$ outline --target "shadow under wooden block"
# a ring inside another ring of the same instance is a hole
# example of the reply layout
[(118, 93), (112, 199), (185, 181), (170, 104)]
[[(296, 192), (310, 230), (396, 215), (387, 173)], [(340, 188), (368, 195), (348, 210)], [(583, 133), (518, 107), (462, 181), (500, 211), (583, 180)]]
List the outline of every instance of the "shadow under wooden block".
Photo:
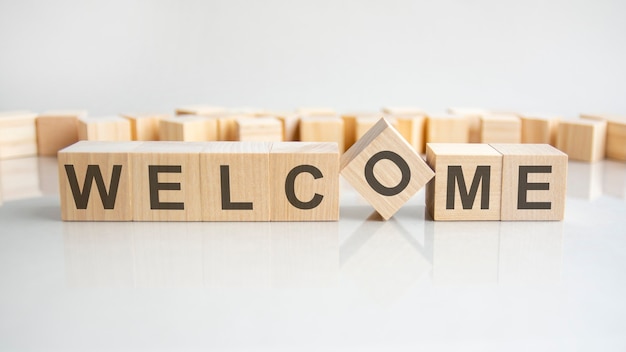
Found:
[(269, 155), (271, 143), (261, 142), (215, 142), (206, 144), (200, 155), (200, 171), (202, 178), (207, 181), (201, 183), (201, 190), (203, 221), (270, 221), (270, 213)]
[(428, 183), (426, 190), (426, 202), (427, 210), (434, 220), (500, 220), (500, 206), (502, 175), (502, 155), (487, 144), (428, 143), (426, 147), (426, 161), (435, 172), (435, 178)]
[(556, 143), (557, 130), (560, 118), (562, 117), (559, 116), (544, 114), (523, 114), (521, 117), (522, 137), (521, 142), (531, 144), (549, 144), (555, 147)]
[(337, 221), (339, 217), (339, 151), (336, 144), (332, 143), (308, 142), (280, 142), (272, 144), (270, 155), (270, 171), (271, 221)]
[(433, 172), (407, 141), (392, 127), (388, 121), (382, 118), (359, 140), (341, 157), (341, 173), (344, 177), (376, 210), (385, 220), (391, 218), (398, 210), (404, 204), (434, 176)]
[(481, 143), (521, 143), (521, 120), (515, 115), (491, 114), (488, 114), (481, 116)]
[(550, 145), (544, 144), (490, 144), (493, 148), (502, 154), (502, 185), (501, 220), (562, 220), (564, 216), (567, 176), (568, 159), (566, 155)]
[(184, 106), (176, 109), (175, 111), (176, 115), (210, 115), (218, 113), (223, 113), (227, 111), (227, 109), (222, 107), (207, 105), (187, 105), (189, 106)]
[(399, 116), (394, 116), (396, 121), (395, 125), (398, 131), (417, 152), (421, 154), (425, 154), (425, 129), (426, 115), (416, 116), (397, 115)]
[(456, 108), (448, 108), (448, 113), (455, 115), (459, 115), (464, 117), (467, 119), (469, 128), (469, 143), (480, 143), (481, 139), (481, 119), (483, 115), (490, 114), (488, 110), (480, 108)]
[[(201, 183), (200, 160), (200, 153), (205, 147), (206, 143), (182, 142), (144, 142), (139, 147), (132, 151), (130, 158), (132, 166), (132, 180), (133, 220), (138, 221), (202, 221), (201, 195), (198, 190)], [(209, 179), (205, 182), (214, 182)]]
[(128, 120), (118, 116), (107, 116), (105, 117), (83, 117), (78, 119), (78, 134), (79, 140), (98, 141), (131, 141), (131, 130), (130, 123)]
[(87, 110), (72, 110), (62, 111), (48, 111), (37, 116), (36, 122), (37, 130), (37, 147), (39, 156), (56, 156), (58, 151), (66, 147), (75, 143), (79, 140), (79, 128), (78, 122), (79, 118), (87, 117)]
[(237, 119), (235, 120), (236, 128), (236, 139), (239, 141), (253, 141), (276, 142), (282, 141), (283, 137), (282, 123), (277, 119), (273, 117), (259, 117), (255, 118), (249, 118)]
[(568, 155), (570, 160), (576, 160), (592, 162), (602, 160), (605, 156), (606, 129), (607, 125), (606, 121), (597, 121), (582, 119), (577, 120), (561, 120), (558, 127), (556, 147)]
[(59, 151), (58, 158), (59, 189), (61, 201), (61, 216), (64, 221), (128, 221), (133, 220), (133, 215), (131, 203), (132, 189), (134, 185), (131, 176), (129, 153), (141, 145), (140, 142), (119, 142), (81, 141)]
[(190, 142), (213, 141), (218, 140), (218, 124), (217, 119), (211, 117), (191, 115), (180, 115), (180, 116), (162, 119), (159, 122), (159, 139), (162, 141), (181, 141)]
[(322, 117), (316, 116), (318, 117), (302, 117), (300, 124), (300, 140), (306, 142), (333, 142), (337, 143), (338, 149), (341, 153), (345, 150), (344, 145), (344, 129), (343, 120), (337, 116)]
[(606, 143), (605, 147), (606, 157), (615, 160), (626, 161), (626, 117), (607, 114), (594, 115), (590, 114), (581, 114), (581, 118), (605, 121), (607, 122), (606, 139)]
[(12, 112), (4, 112), (0, 113), (0, 159), (5, 159), (32, 156), (37, 154), (37, 147), (35, 121), (36, 114), (25, 111), (14, 111)]
[(144, 113), (134, 113), (132, 114), (122, 114), (121, 116), (129, 120), (131, 129), (131, 139), (134, 141), (159, 141), (159, 121), (163, 119), (170, 118), (170, 115), (166, 114)]
[(463, 116), (455, 115), (429, 115), (426, 122), (426, 143), (467, 143), (469, 140), (469, 120)]

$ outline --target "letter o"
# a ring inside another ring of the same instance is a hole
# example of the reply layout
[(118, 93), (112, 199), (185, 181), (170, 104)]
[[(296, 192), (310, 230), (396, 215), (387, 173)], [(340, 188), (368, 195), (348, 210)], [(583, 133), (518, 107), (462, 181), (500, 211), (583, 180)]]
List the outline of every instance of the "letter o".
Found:
[[(402, 192), (409, 184), (411, 177), (411, 172), (408, 164), (401, 156), (394, 152), (390, 151), (380, 151), (372, 156), (367, 162), (364, 169), (365, 178), (371, 188), (381, 195), (390, 196), (394, 196)], [(379, 182), (374, 174), (374, 167), (376, 163), (382, 159), (386, 159), (391, 161), (397, 165), (402, 174), (400, 182), (395, 187), (387, 187)]]

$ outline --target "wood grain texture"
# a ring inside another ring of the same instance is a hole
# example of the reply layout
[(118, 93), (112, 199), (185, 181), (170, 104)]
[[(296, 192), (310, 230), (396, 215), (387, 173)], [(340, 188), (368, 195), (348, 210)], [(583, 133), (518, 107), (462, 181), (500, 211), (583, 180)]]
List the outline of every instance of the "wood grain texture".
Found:
[(557, 137), (556, 147), (568, 155), (570, 160), (576, 160), (592, 162), (604, 159), (605, 155), (607, 122), (582, 119), (577, 120), (563, 120), (559, 123)]
[(283, 140), (283, 136), (282, 123), (277, 119), (273, 117), (258, 117), (256, 118), (244, 118), (235, 120), (236, 128), (236, 139), (239, 141), (258, 141), (271, 142), (275, 141), (278, 142)]
[(488, 109), (477, 108), (457, 107), (448, 108), (448, 113), (465, 117), (468, 122), (469, 133), (468, 142), (473, 143), (481, 143), (481, 118), (486, 115), (490, 113)]
[(399, 132), (405, 139), (417, 152), (421, 154), (425, 153), (425, 131), (426, 115), (417, 116), (395, 115), (395, 126)]
[(218, 122), (216, 118), (204, 116), (190, 115), (180, 115), (175, 117), (161, 119), (159, 122), (159, 140), (164, 141), (184, 141), (189, 142), (218, 141)]
[(341, 119), (343, 120), (344, 138), (344, 148), (343, 152), (348, 149), (356, 142), (357, 138), (357, 118), (374, 118), (378, 119), (382, 117), (387, 114), (375, 112), (348, 112), (341, 115)]
[(426, 143), (467, 143), (469, 140), (469, 120), (463, 116), (457, 115), (428, 115), (426, 123)]
[(103, 117), (82, 117), (78, 119), (78, 140), (101, 141), (131, 141), (131, 130), (130, 123), (128, 120), (118, 116), (107, 116)]
[(521, 121), (518, 116), (514, 115), (494, 114), (488, 114), (481, 116), (481, 122), (480, 137), (481, 143), (521, 143), (522, 135), (522, 128)]
[(159, 141), (159, 120), (170, 118), (171, 116), (167, 114), (151, 113), (126, 113), (121, 115), (122, 117), (127, 119), (130, 123), (131, 133), (131, 139), (134, 141)]
[(339, 152), (344, 152), (344, 128), (343, 121), (340, 117), (333, 116), (327, 117), (302, 117), (300, 124), (300, 140), (306, 142), (333, 142), (337, 143)]
[(521, 121), (522, 135), (521, 143), (538, 144), (549, 144), (555, 147), (556, 143), (557, 130), (560, 118), (560, 116), (544, 114), (522, 114), (520, 117)]
[(79, 140), (78, 129), (78, 119), (87, 116), (87, 111), (83, 110), (69, 110), (65, 111), (60, 110), (56, 111), (48, 111), (39, 115), (36, 120), (37, 132), (37, 147), (39, 156), (56, 156), (58, 151), (78, 141)]
[(36, 131), (35, 122), (36, 114), (26, 111), (8, 111), (0, 113), (0, 159), (5, 159), (32, 156), (37, 154)]

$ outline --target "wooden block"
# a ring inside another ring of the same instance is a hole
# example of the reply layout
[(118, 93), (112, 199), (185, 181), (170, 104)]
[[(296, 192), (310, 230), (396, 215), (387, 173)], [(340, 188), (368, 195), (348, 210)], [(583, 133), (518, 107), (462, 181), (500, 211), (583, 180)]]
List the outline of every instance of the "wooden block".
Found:
[(218, 113), (223, 113), (227, 111), (224, 107), (220, 107), (208, 105), (187, 105), (189, 106), (184, 106), (176, 109), (175, 111), (176, 115), (210, 115)]
[(420, 116), (426, 114), (424, 110), (418, 107), (400, 106), (392, 106), (390, 107), (383, 107), (382, 110), (383, 113), (391, 115), (416, 115)]
[(132, 203), (131, 199), (133, 184), (129, 157), (129, 153), (140, 145), (140, 142), (119, 142), (81, 141), (59, 151), (58, 159), (59, 186), (61, 202), (61, 215), (64, 221), (129, 221), (133, 219)]
[(37, 151), (36, 137), (35, 120), (36, 114), (25, 111), (12, 111), (0, 113), (0, 159), (16, 158), (36, 155)]
[(606, 130), (607, 126), (606, 121), (597, 121), (582, 119), (577, 120), (564, 120), (560, 121), (557, 132), (557, 138), (556, 147), (568, 155), (570, 160), (576, 160), (592, 162), (604, 159), (605, 153)]
[(457, 115), (428, 115), (426, 123), (426, 143), (467, 143), (469, 140), (469, 120), (463, 116)]
[(521, 143), (521, 123), (520, 118), (514, 115), (494, 114), (489, 114), (481, 116), (481, 143)]
[(272, 144), (270, 155), (271, 221), (337, 221), (339, 217), (339, 150), (336, 144), (332, 143), (302, 142), (280, 142)]
[(269, 171), (269, 155), (271, 143), (259, 142), (214, 142), (206, 144), (200, 155), (200, 167), (202, 179), (212, 181), (202, 182), (201, 189), (203, 217), (203, 221), (270, 221), (270, 194)]
[(259, 117), (255, 118), (248, 118), (236, 119), (235, 121), (237, 128), (237, 133), (236, 137), (238, 141), (264, 141), (268, 142), (277, 141), (282, 141), (283, 137), (282, 123), (277, 119), (273, 117)]
[(100, 141), (131, 141), (131, 132), (130, 123), (128, 120), (118, 116), (108, 116), (106, 117), (83, 117), (78, 119), (78, 134), (79, 140)]
[(79, 135), (78, 119), (87, 117), (87, 111), (83, 110), (58, 110), (56, 111), (48, 111), (38, 116), (36, 120), (37, 132), (37, 142), (38, 154), (41, 156), (56, 156), (58, 151), (78, 141)]
[(564, 216), (567, 176), (568, 159), (566, 154), (547, 144), (491, 144), (493, 148), (502, 154), (502, 179), (501, 220), (562, 220)]
[(336, 116), (337, 114), (335, 110), (335, 109), (327, 107), (301, 107), (296, 109), (296, 113), (302, 116)]
[(421, 154), (425, 153), (425, 127), (426, 117), (425, 115), (417, 116), (407, 116), (403, 115), (401, 116), (394, 116), (396, 123), (395, 125), (398, 131), (417, 152)]
[(129, 114), (123, 114), (120, 116), (129, 120), (131, 129), (131, 139), (134, 141), (159, 141), (159, 121), (163, 119), (170, 118), (171, 116), (167, 114), (145, 113), (131, 113)]
[[(356, 119), (355, 135), (356, 141), (362, 138), (383, 116), (379, 115), (367, 116), (361, 116)], [(397, 129), (397, 123), (396, 119), (392, 116), (384, 116), (387, 121), (395, 128)]]
[(385, 220), (391, 218), (402, 205), (406, 202), (434, 176), (433, 172), (413, 148), (391, 125), (388, 121), (383, 118), (373, 127), (342, 156), (340, 167), (341, 173), (352, 186), (368, 201)]
[(0, 160), (0, 189), (5, 201), (10, 201), (38, 197), (42, 196), (38, 174), (38, 158), (35, 156), (24, 157)]
[(549, 144), (553, 146), (556, 145), (556, 139), (558, 123), (561, 117), (553, 115), (541, 114), (522, 114), (520, 117), (521, 121), (522, 135), (521, 143), (538, 144)]
[(598, 120), (607, 122), (606, 141), (605, 150), (607, 158), (623, 161), (626, 161), (626, 117), (610, 114), (581, 114), (581, 118), (586, 119)]
[(434, 220), (500, 220), (500, 207), (502, 172), (502, 155), (487, 144), (429, 143), (426, 147), (426, 160), (429, 166), (434, 170), (436, 175), (434, 179), (430, 181), (426, 189), (426, 208)]
[(301, 118), (300, 127), (300, 140), (308, 142), (333, 142), (337, 143), (340, 152), (344, 152), (344, 132), (343, 119), (333, 116), (331, 117), (305, 117)]
[(199, 189), (202, 180), (208, 182), (216, 182), (212, 180), (203, 180), (200, 170), (200, 152), (206, 147), (206, 143), (190, 142), (171, 142), (144, 142), (130, 154), (130, 158), (132, 170), (133, 187), (132, 191), (133, 209), (133, 220), (138, 221), (202, 221), (202, 213), (201, 193)]
[(448, 108), (448, 113), (456, 115), (464, 116), (468, 120), (469, 130), (469, 143), (481, 143), (481, 119), (483, 115), (490, 114), (488, 110), (480, 108)]
[(355, 143), (357, 139), (356, 135), (357, 123), (357, 119), (364, 117), (379, 118), (385, 115), (381, 113), (363, 112), (349, 112), (341, 115), (341, 119), (343, 120), (344, 138), (344, 151), (351, 147)]
[(191, 115), (180, 115), (176, 117), (167, 118), (159, 120), (159, 139), (162, 141), (186, 141), (190, 142), (205, 141), (214, 141), (218, 140), (218, 120), (214, 118), (210, 117)]
[(299, 141), (300, 129), (300, 115), (293, 112), (280, 111), (276, 111), (268, 110), (266, 114), (265, 114), (258, 117), (272, 117), (277, 119), (281, 122), (283, 134), (282, 141)]

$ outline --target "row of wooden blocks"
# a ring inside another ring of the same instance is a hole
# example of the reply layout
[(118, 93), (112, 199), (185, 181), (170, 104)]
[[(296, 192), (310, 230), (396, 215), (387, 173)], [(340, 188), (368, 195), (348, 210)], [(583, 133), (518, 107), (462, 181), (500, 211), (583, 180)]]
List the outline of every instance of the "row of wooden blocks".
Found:
[(341, 157), (336, 143), (319, 142), (80, 142), (62, 150), (58, 156), (62, 220), (175, 221), (336, 221), (339, 217), (339, 173), (374, 207), (384, 219), (389, 219), (418, 191), (428, 184), (426, 195), (427, 208), (435, 220), (563, 220), (567, 171), (567, 156), (549, 145), (531, 144), (427, 144), (426, 162), (388, 121), (382, 118)]

